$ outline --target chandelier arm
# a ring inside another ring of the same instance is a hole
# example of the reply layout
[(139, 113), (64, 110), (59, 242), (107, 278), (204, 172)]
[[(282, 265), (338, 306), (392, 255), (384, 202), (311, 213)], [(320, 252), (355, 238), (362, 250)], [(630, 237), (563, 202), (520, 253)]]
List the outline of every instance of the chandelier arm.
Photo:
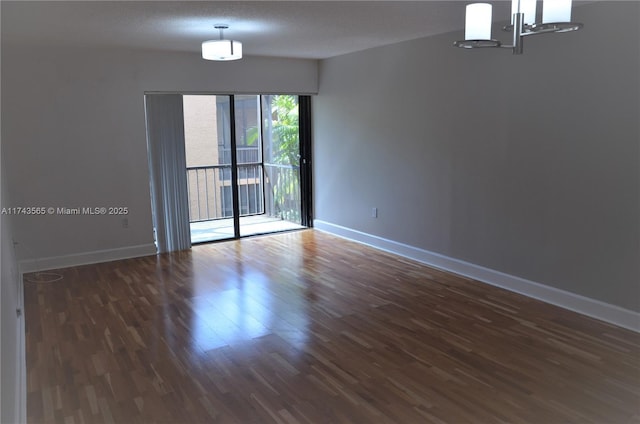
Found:
[(575, 31), (582, 29), (584, 25), (582, 23), (574, 22), (554, 22), (552, 23), (544, 23), (531, 25), (530, 28), (522, 35), (533, 35), (549, 33), (559, 33)]
[(513, 13), (513, 20), (514, 23), (513, 28), (513, 51), (512, 49), (514, 55), (519, 55), (523, 53), (523, 37), (524, 13)]

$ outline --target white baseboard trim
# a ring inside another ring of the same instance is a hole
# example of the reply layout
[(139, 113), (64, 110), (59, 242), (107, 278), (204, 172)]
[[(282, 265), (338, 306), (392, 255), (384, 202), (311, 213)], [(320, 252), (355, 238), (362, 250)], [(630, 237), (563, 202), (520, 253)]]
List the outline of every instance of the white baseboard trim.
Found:
[(37, 259), (24, 260), (19, 263), (20, 272), (25, 273), (64, 268), (75, 266), (91, 264), (138, 257), (145, 256), (155, 255), (157, 251), (155, 244), (147, 244), (143, 245), (131, 246), (121, 248), (111, 249), (75, 254)]
[(632, 311), (600, 301), (494, 270), (412, 246), (369, 234), (321, 220), (314, 220), (314, 229), (322, 231), (421, 262), (427, 265), (457, 274), (530, 297), (622, 327), (640, 333), (640, 313)]

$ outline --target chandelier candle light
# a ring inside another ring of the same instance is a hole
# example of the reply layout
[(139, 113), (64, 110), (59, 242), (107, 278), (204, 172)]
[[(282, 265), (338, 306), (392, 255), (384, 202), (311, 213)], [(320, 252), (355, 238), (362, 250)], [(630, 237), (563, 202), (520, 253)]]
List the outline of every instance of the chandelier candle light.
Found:
[(470, 49), (475, 48), (511, 48), (514, 54), (523, 54), (523, 40), (525, 36), (549, 33), (559, 33), (579, 30), (583, 27), (582, 23), (571, 22), (571, 12), (572, 0), (543, 0), (542, 23), (536, 23), (536, 0), (512, 0), (512, 16), (511, 25), (505, 26), (503, 30), (512, 33), (513, 45), (504, 45), (498, 40), (491, 38), (492, 11), (492, 5), (487, 3), (474, 3), (466, 6), (465, 29), (465, 40), (457, 41), (453, 44), (457, 47)]
[(202, 43), (202, 57), (207, 60), (226, 61), (237, 60), (242, 58), (242, 43), (238, 41), (223, 39), (223, 30), (229, 28), (228, 25), (221, 25), (215, 25), (215, 28), (219, 30), (219, 39), (206, 41)]

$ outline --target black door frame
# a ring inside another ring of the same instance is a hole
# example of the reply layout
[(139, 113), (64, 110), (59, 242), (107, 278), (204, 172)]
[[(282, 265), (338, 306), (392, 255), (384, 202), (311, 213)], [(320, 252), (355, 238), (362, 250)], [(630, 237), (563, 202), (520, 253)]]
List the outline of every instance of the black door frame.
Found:
[(307, 95), (299, 95), (299, 144), (301, 158), (300, 163), (300, 179), (301, 201), (301, 225), (311, 228), (313, 227), (313, 201), (312, 178), (312, 138), (311, 115), (311, 96)]
[(235, 103), (235, 95), (229, 95), (230, 115), (230, 138), (231, 160), (231, 183), (232, 195), (233, 215), (234, 239), (240, 239), (240, 210), (239, 199), (238, 176), (237, 140), (236, 135)]

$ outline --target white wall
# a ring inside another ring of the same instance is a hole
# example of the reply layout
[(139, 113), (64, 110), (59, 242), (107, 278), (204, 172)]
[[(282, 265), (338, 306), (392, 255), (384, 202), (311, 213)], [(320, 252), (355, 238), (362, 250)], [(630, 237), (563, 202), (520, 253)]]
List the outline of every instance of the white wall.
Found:
[[(1, 260), (0, 271), (0, 423), (18, 423), (21, 419), (20, 411), (24, 406), (19, 403), (23, 398), (23, 393), (24, 388), (21, 383), (24, 376), (21, 373), (24, 364), (23, 349), (24, 344), (22, 314), (19, 318), (16, 313), (16, 309), (22, 309), (22, 298), (20, 291), (18, 268), (12, 241), (11, 215), (0, 215), (0, 256)], [(0, 209), (9, 203), (6, 187), (7, 179), (1, 178), (1, 196)], [(1, 173), (4, 173), (4, 165)]]
[[(514, 56), (504, 49), (466, 51), (451, 46), (461, 33), (422, 39), (320, 61), (319, 94), (314, 100), (314, 150), (315, 218), (320, 221), (400, 243), (632, 310), (640, 311), (639, 195), (640, 191), (639, 162), (640, 73), (638, 20), (639, 2), (601, 2), (574, 9), (574, 19), (586, 25), (581, 32), (526, 38), (524, 56)], [(379, 218), (371, 218), (371, 207), (378, 207)]]
[(123, 228), (121, 216), (69, 216), (51, 215), (32, 217), (16, 216), (14, 236), (19, 243), (17, 250), (20, 260), (36, 259), (29, 268), (47, 268), (56, 264), (118, 256), (118, 251), (125, 256), (154, 252), (150, 204), (143, 94), (148, 91), (211, 92), (259, 92), (313, 93), (317, 91), (317, 61), (247, 57), (240, 62), (221, 63), (202, 60), (198, 54), (110, 49), (93, 50), (60, 46), (20, 46), (2, 38), (2, 141), (7, 157), (7, 173), (11, 182), (9, 190), (15, 206), (88, 207), (129, 207), (128, 228)]

